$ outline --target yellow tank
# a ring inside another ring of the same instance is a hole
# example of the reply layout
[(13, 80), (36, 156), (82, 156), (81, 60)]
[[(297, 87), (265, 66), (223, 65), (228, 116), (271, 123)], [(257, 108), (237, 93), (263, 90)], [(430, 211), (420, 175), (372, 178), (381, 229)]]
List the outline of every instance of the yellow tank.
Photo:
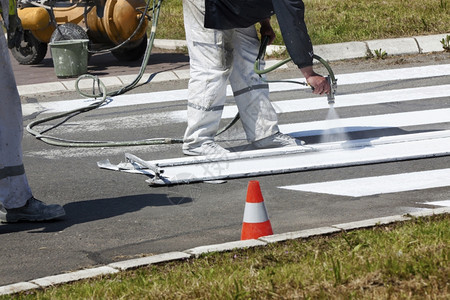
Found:
[[(138, 26), (146, 3), (142, 0), (107, 0), (104, 9), (104, 14), (102, 18), (98, 18), (96, 7), (91, 10), (87, 16), (87, 27), (89, 30), (89, 34), (92, 39), (102, 42), (110, 41), (115, 44), (120, 44), (130, 37)], [(132, 41), (140, 40), (145, 34), (148, 23), (148, 19), (145, 19), (142, 26), (131, 40)]]
[(25, 30), (30, 30), (37, 39), (42, 42), (48, 43), (55, 28), (55, 27), (50, 21), (50, 17), (46, 9), (42, 7), (27, 7), (29, 8), (19, 9), (18, 11), (18, 15), (21, 20), (22, 26)]
[(50, 17), (46, 9), (42, 7), (28, 7), (30, 8), (19, 9), (18, 12), (19, 17), (21, 20), (22, 25), (25, 29), (32, 30), (40, 30), (45, 28), (49, 26), (50, 22)]

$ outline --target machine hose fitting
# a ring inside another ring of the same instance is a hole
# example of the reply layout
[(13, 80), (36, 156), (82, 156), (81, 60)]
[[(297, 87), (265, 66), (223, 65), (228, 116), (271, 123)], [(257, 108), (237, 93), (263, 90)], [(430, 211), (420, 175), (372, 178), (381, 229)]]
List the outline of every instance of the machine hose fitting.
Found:
[[(261, 40), (261, 44), (259, 50), (259, 52), (254, 65), (254, 69), (255, 73), (262, 77), (261, 75), (265, 74), (272, 71), (286, 63), (292, 60), (290, 57), (268, 68), (261, 70), (260, 65), (261, 59), (263, 59), (265, 55), (267, 45), (269, 40), (269, 36), (263, 36)], [(337, 88), (337, 79), (336, 79), (333, 71), (327, 61), (319, 56), (314, 54), (313, 58), (317, 60), (327, 69), (328, 75), (326, 78), (331, 88), (330, 92), (327, 96), (328, 102), (331, 105), (335, 103), (335, 96)], [(294, 81), (288, 80), (290, 81), (274, 81), (264, 80), (267, 82), (288, 82), (300, 84), (305, 85), (309, 84), (305, 82)]]

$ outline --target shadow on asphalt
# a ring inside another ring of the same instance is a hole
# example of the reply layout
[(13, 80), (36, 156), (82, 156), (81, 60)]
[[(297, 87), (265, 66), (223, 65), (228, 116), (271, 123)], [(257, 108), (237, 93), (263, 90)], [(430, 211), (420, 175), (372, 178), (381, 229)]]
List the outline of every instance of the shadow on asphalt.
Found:
[[(348, 149), (352, 150), (351, 146), (353, 140), (376, 140), (383, 137), (402, 135), (403, 136), (411, 134), (434, 132), (445, 129), (421, 130), (406, 130), (396, 127), (389, 127), (383, 128), (375, 127), (353, 126), (348, 127), (336, 127), (329, 131), (325, 130), (321, 131), (319, 134), (310, 136), (302, 136), (302, 132), (293, 132), (291, 134), (303, 140), (308, 144), (317, 144), (325, 142), (337, 142), (342, 141), (344, 146), (349, 145)], [(358, 148), (354, 148), (353, 150), (358, 150)], [(345, 135), (341, 134), (345, 132)]]
[(165, 194), (144, 194), (140, 195), (126, 196), (122, 197), (91, 200), (69, 203), (63, 206), (66, 212), (66, 216), (60, 220), (40, 222), (9, 223), (0, 225), (0, 235), (24, 231), (29, 231), (32, 233), (40, 233), (57, 232), (65, 229), (77, 224), (81, 224), (114, 217), (141, 210), (146, 207), (168, 206), (188, 204), (193, 202), (192, 198), (188, 197), (169, 197)]

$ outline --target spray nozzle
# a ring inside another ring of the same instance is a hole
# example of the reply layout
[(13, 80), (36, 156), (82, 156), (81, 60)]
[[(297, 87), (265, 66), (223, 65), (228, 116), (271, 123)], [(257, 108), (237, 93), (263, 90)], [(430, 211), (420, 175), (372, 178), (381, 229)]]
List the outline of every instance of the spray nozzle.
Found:
[(327, 76), (326, 78), (329, 84), (331, 89), (330, 88), (330, 92), (328, 95), (327, 93), (328, 103), (329, 104), (331, 105), (335, 103), (335, 95), (337, 88), (337, 79), (334, 78), (334, 76), (332, 80), (331, 76)]

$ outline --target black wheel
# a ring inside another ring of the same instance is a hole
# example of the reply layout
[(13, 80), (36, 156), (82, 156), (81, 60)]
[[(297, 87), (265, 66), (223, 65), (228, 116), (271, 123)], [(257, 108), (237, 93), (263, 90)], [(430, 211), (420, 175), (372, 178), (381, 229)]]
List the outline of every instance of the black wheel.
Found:
[(125, 45), (125, 46), (110, 52), (120, 61), (135, 61), (140, 59), (144, 54), (146, 50), (147, 46), (147, 36), (145, 35), (141, 41), (134, 47), (132, 47)]
[(47, 51), (47, 43), (43, 43), (36, 39), (30, 31), (25, 30), (23, 35), (23, 39), (18, 47), (11, 48), (11, 52), (13, 56), (19, 63), (19, 64), (26, 65), (38, 64), (43, 60), (46, 55)]
[(64, 40), (86, 39), (89, 39), (87, 34), (85, 30), (83, 28), (76, 24), (70, 23), (66, 23), (58, 26), (54, 31), (51, 37), (50, 41), (52, 42)]

